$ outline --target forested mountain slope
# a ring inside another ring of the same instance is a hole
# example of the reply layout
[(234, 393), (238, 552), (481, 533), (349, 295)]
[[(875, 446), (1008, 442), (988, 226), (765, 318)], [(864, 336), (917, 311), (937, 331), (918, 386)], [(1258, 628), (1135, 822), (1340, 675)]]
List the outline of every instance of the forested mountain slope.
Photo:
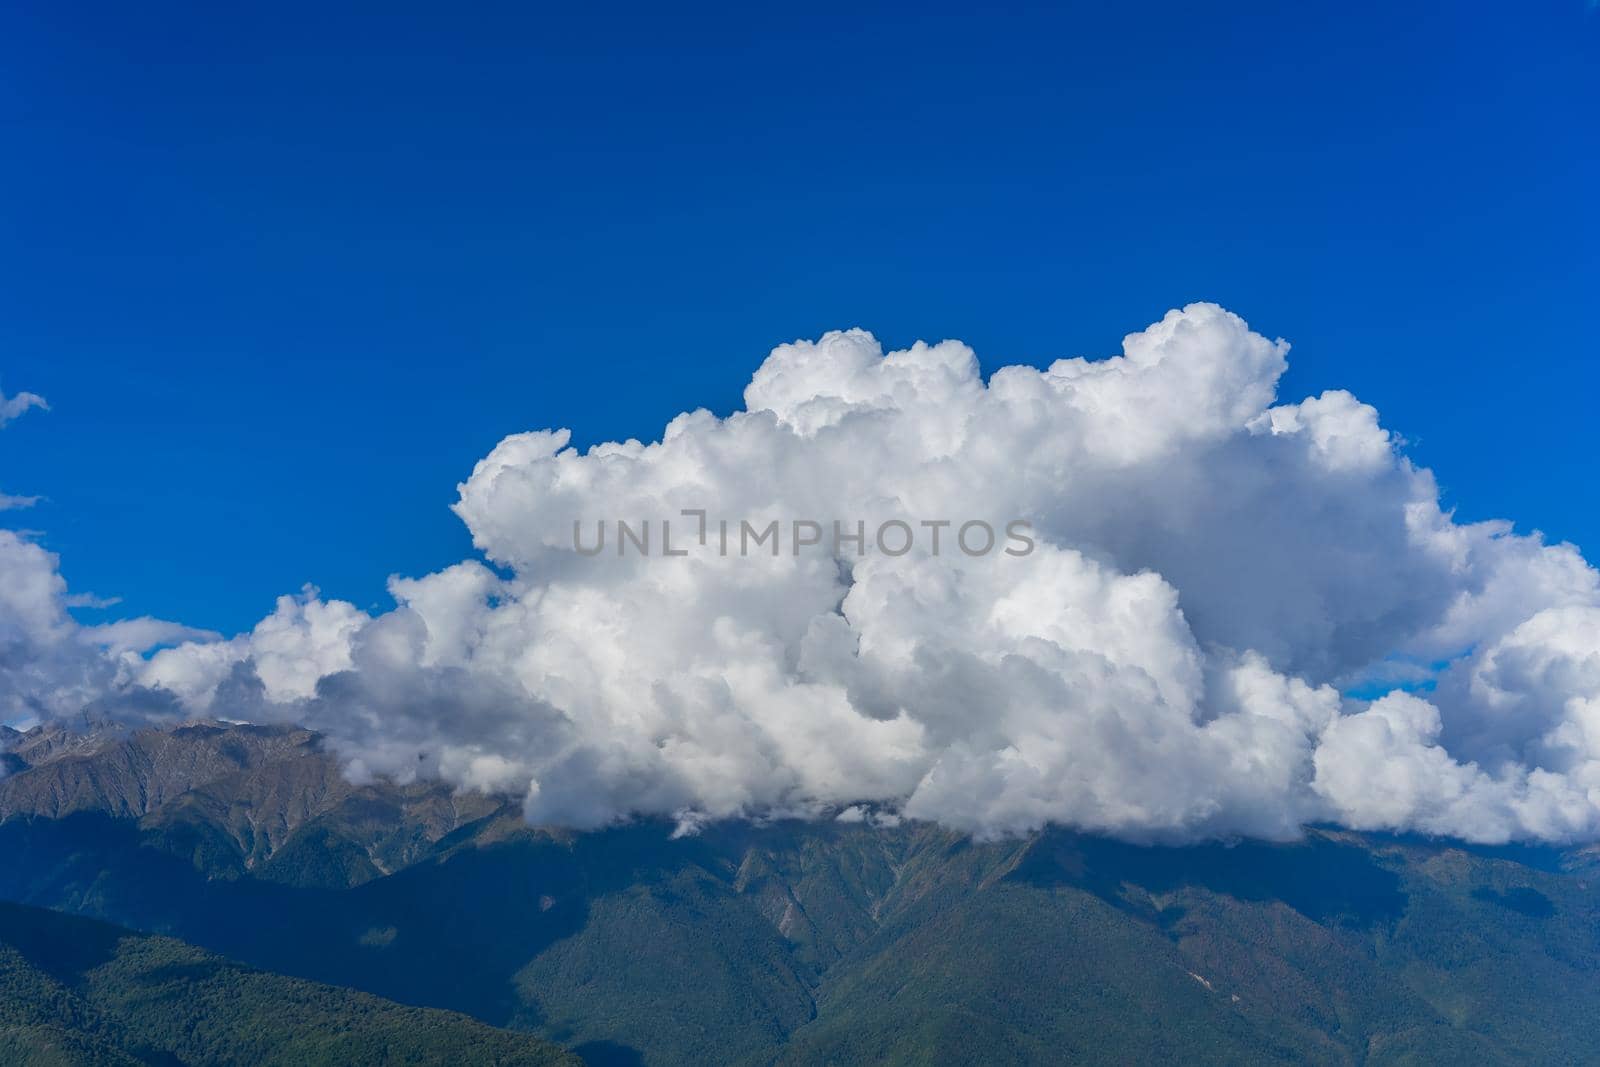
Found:
[(579, 1063), (575, 1056), (530, 1036), (497, 1030), (458, 1014), (396, 1005), (370, 995), (253, 970), (167, 938), (141, 936), (108, 924), (10, 904), (0, 904), (0, 1064), (22, 1065), (286, 1065), (483, 1064), (499, 1067), (562, 1067)]
[(833, 822), (713, 825), (684, 838), (653, 822), (582, 835), (524, 826), (518, 807), (431, 786), (349, 785), (313, 734), (215, 725), (16, 747), (20, 768), (0, 782), (0, 897), (104, 918), (181, 938), (250, 964), (537, 1033), (602, 1064), (1213, 1062), (1251, 1063), (1570, 1062), (1600, 1061), (1600, 905), (1590, 850), (1470, 849), (1450, 843), (1314, 830), (1300, 843), (1147, 848), (1058, 831), (983, 844), (931, 826)]

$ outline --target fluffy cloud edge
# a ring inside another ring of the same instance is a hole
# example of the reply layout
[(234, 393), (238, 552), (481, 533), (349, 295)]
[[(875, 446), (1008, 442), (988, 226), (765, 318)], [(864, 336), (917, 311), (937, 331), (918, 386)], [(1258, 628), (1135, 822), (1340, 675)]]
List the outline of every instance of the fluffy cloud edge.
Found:
[[(1515, 534), (1506, 523), (1457, 524), (1439, 505), (1432, 473), (1412, 465), (1375, 410), (1343, 390), (1279, 404), (1287, 350), (1216, 305), (1196, 304), (1126, 338), (1121, 356), (982, 372), (972, 350), (950, 341), (885, 354), (863, 330), (778, 347), (752, 376), (742, 412), (681, 414), (655, 442), (609, 442), (578, 453), (564, 429), (510, 435), (474, 468), (454, 508), (497, 573), (475, 559), (389, 585), (397, 607), (376, 617), (307, 589), (285, 598), (250, 632), (222, 641), (147, 619), (88, 629), (71, 622), (53, 557), (0, 537), (0, 566), (27, 578), (0, 602), (0, 627), (34, 659), (9, 685), (37, 718), (84, 705), (127, 717), (201, 715), (302, 721), (326, 733), (355, 777), (438, 775), (465, 789), (521, 794), (529, 819), (589, 828), (639, 815), (673, 815), (689, 828), (708, 817), (927, 818), (985, 837), (1058, 824), (1145, 841), (1247, 836), (1289, 840), (1313, 822), (1482, 840), (1590, 840), (1600, 835), (1600, 581), (1576, 548)], [(1039, 544), (1026, 558), (864, 550), (724, 556), (692, 537), (681, 559), (574, 552), (574, 521), (674, 519), (699, 508), (723, 517), (898, 522), (1026, 519)], [(1409, 681), (1371, 701), (1346, 695), (1388, 677)]]

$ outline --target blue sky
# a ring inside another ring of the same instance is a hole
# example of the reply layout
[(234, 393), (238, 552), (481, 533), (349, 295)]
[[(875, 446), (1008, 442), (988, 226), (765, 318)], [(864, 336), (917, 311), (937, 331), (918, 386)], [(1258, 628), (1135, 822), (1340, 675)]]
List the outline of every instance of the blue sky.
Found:
[(652, 434), (683, 408), (733, 409), (751, 370), (775, 343), (860, 324), (891, 345), (954, 336), (974, 345), (986, 366), (1115, 353), (1122, 335), (1193, 299), (1216, 300), (1293, 344), (1287, 395), (1344, 386), (1378, 408), (1467, 518), (1505, 516), (1591, 550), (1600, 544), (1593, 462), (1600, 442), (1594, 317), (1600, 308), (1600, 17), (1581, 0), (1518, 4), (1075, 5), (974, 16), (924, 6), (790, 10), (479, 7), (471, 17), (394, 4), (224, 13), (209, 5), (12, 4), (0, 18), (0, 107), (9, 164), (0, 170), (0, 390), (41, 392), (52, 404), (0, 432), (0, 490), (49, 498), (0, 518), (58, 552), (74, 590), (124, 598), (113, 614), (152, 614), (227, 631), (245, 627), (305, 581), (363, 606), (385, 603), (385, 576), (431, 570), (468, 552), (465, 530), (447, 508), (473, 463), (507, 432), (565, 424), (579, 443)]

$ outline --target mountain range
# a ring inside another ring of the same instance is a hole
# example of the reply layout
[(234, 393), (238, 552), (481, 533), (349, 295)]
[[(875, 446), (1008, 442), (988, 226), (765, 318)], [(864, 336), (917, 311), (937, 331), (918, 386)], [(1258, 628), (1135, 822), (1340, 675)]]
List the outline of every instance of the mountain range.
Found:
[[(0, 791), (0, 899), (120, 924), (152, 939), (10, 909), (0, 915), (0, 974), (75, 1006), (63, 1017), (110, 1020), (85, 1036), (130, 1050), (128, 1033), (164, 1035), (172, 1024), (143, 992), (105, 1000), (103, 974), (170, 985), (169, 955), (209, 982), (255, 982), (264, 998), (362, 999), (382, 1019), (409, 1006), (459, 1014), (415, 1017), (427, 1033), (487, 1023), (459, 1040), (557, 1042), (593, 1065), (1150, 1062), (1328, 1064), (1586, 1062), (1600, 1061), (1600, 1035), (1588, 1022), (1600, 1008), (1600, 860), (1592, 849), (1493, 847), (1312, 828), (1300, 842), (1146, 847), (1054, 829), (991, 842), (895, 819), (713, 823), (689, 834), (650, 820), (583, 834), (526, 824), (514, 800), (453, 792), (437, 782), (352, 784), (317, 734), (300, 728), (208, 722), (137, 730), (89, 722), (6, 733)], [(51, 971), (10, 938), (53, 931), (101, 945), (87, 965)], [(229, 1062), (143, 1036), (182, 1063)], [(0, 1032), (51, 1025), (2, 1018)], [(555, 1055), (531, 1044), (520, 1055)]]

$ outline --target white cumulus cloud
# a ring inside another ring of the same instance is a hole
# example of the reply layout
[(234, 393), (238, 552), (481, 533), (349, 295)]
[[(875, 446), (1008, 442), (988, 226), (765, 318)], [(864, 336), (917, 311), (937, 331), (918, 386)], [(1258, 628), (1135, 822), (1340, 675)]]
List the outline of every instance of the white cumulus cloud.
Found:
[(184, 712), (168, 694), (134, 683), (131, 672), (143, 673), (149, 667), (139, 653), (159, 645), (201, 647), (193, 642), (212, 642), (216, 634), (143, 616), (96, 626), (79, 625), (66, 610), (74, 602), (59, 571), (57, 556), (11, 530), (0, 530), (0, 723), (23, 724), (85, 715), (137, 714), (179, 716)]
[[(589, 828), (640, 814), (676, 816), (685, 827), (724, 817), (920, 818), (988, 836), (1056, 823), (1148, 841), (1240, 835), (1290, 839), (1310, 822), (1452, 835), (1482, 841), (1600, 837), (1600, 578), (1575, 547), (1517, 534), (1505, 523), (1459, 524), (1440, 507), (1432, 473), (1414, 466), (1376, 411), (1342, 390), (1284, 403), (1276, 395), (1289, 350), (1217, 306), (1197, 303), (1125, 339), (1122, 355), (982, 372), (973, 351), (952, 340), (888, 353), (859, 329), (778, 347), (755, 372), (738, 413), (685, 412), (651, 442), (611, 442), (578, 452), (560, 428), (508, 436), (470, 474), (455, 506), (483, 556), (422, 577), (390, 579), (395, 609), (375, 616), (304, 589), (246, 634), (138, 654), (144, 631), (75, 633), (110, 666), (74, 687), (37, 677), (30, 706), (69, 708), (86, 700), (145, 713), (296, 719), (325, 731), (356, 777), (438, 775), (464, 788), (516, 793), (531, 819)], [(31, 641), (70, 628), (49, 559), (33, 593), (0, 605), (0, 618)], [(652, 550), (618, 553), (620, 519)], [(574, 550), (574, 523), (590, 548), (602, 521), (608, 538), (598, 555)], [(992, 550), (965, 552), (964, 523), (977, 541), (993, 530)]]

